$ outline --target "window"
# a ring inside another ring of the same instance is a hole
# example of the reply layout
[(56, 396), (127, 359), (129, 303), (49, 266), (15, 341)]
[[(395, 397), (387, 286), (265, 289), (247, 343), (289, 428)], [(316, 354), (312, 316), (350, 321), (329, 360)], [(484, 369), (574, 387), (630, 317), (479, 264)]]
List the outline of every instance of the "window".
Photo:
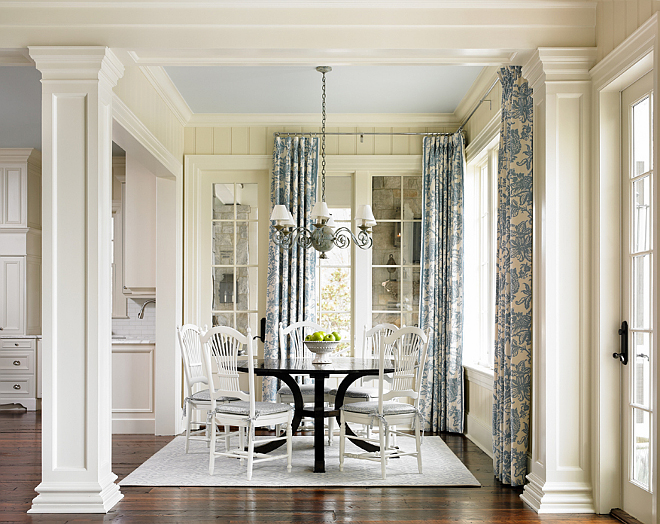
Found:
[(465, 179), (465, 255), (464, 280), (465, 284), (464, 347), (464, 363), (493, 368), (494, 348), (495, 308), (495, 279), (497, 203), (497, 152), (499, 137), (496, 137), (476, 158), (469, 163)]
[(368, 250), (359, 249), (353, 242), (347, 249), (333, 248), (328, 254), (328, 259), (317, 259), (317, 321), (323, 326), (340, 332), (347, 344), (353, 340), (353, 355), (361, 356), (364, 329), (385, 321), (400, 326), (419, 325), (422, 183), (419, 157), (375, 160), (369, 168), (355, 171), (350, 168), (356, 163), (368, 163), (371, 159), (367, 158), (361, 162), (355, 157), (338, 160), (331, 157), (332, 167), (326, 178), (326, 199), (337, 228), (348, 227), (356, 236), (358, 231), (352, 219), (359, 205), (370, 204), (378, 224), (373, 229), (373, 247)]
[[(316, 276), (317, 310), (317, 322), (327, 330), (331, 332), (337, 331), (342, 336), (342, 342), (338, 345), (337, 350), (341, 350), (349, 346), (352, 335), (351, 311), (352, 305), (352, 248), (341, 249), (335, 246), (327, 255), (327, 260), (317, 256)], [(352, 230), (352, 212), (353, 176), (326, 176), (326, 201), (335, 222), (335, 231), (344, 226)]]

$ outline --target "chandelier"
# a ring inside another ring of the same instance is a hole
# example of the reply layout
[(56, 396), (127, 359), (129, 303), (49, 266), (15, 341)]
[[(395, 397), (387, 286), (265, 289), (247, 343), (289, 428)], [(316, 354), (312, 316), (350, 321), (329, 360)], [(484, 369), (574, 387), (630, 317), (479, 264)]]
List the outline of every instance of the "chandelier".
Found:
[(270, 218), (273, 223), (274, 230), (273, 239), (275, 243), (285, 249), (291, 250), (296, 245), (306, 249), (312, 247), (321, 253), (320, 259), (328, 259), (326, 253), (335, 247), (344, 249), (350, 246), (351, 238), (355, 245), (365, 250), (372, 246), (371, 228), (376, 224), (370, 205), (359, 206), (356, 218), (356, 225), (360, 229), (356, 237), (348, 227), (336, 228), (325, 200), (325, 172), (326, 164), (325, 153), (326, 125), (326, 82), (325, 75), (333, 69), (328, 66), (319, 66), (315, 69), (322, 73), (322, 138), (321, 147), (322, 169), (321, 173), (322, 187), (322, 198), (314, 205), (311, 216), (312, 222), (312, 230), (302, 227), (296, 227), (291, 212), (283, 205), (275, 205)]

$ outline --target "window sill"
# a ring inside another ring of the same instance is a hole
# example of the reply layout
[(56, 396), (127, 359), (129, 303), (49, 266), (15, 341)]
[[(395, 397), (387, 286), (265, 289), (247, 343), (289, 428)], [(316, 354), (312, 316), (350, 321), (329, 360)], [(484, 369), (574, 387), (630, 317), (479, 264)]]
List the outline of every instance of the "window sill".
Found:
[(486, 367), (474, 364), (463, 364), (466, 380), (474, 383), (484, 388), (493, 391), (494, 370)]

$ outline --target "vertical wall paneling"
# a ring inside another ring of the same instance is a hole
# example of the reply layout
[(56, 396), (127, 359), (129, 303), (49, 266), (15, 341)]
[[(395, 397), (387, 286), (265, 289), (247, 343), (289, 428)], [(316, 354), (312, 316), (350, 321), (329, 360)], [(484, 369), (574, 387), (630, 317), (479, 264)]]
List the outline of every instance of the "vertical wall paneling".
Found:
[(599, 61), (606, 56), (652, 16), (658, 10), (659, 4), (656, 0), (604, 0), (597, 2), (596, 13), (596, 44), (598, 48), (597, 57)]
[[(405, 155), (409, 154), (409, 136), (405, 135), (392, 135), (392, 155)], [(391, 130), (395, 133), (401, 132), (402, 133), (411, 131), (408, 129), (410, 128), (396, 127)]]
[(189, 155), (194, 155), (196, 149), (195, 144), (196, 128), (185, 127), (184, 130), (184, 154)]
[[(229, 127), (215, 127), (213, 130), (213, 154), (218, 155), (232, 155), (232, 129)], [(202, 153), (196, 152), (197, 155)]]
[(195, 154), (202, 155), (210, 155), (214, 153), (214, 140), (213, 136), (214, 128), (210, 127), (197, 127), (196, 130), (195, 142), (196, 144)]
[[(372, 135), (366, 135), (362, 137), (362, 140), (358, 135), (356, 142), (356, 154), (361, 155), (370, 155), (374, 154), (374, 141), (375, 137)], [(360, 128), (359, 131), (370, 132), (374, 132), (374, 128), (373, 127), (369, 128)]]
[(267, 141), (266, 132), (267, 127), (251, 127), (249, 134), (249, 155), (261, 155), (268, 154), (266, 148)]
[(232, 135), (232, 155), (247, 155), (249, 151), (249, 128), (243, 127), (234, 127), (231, 129)]
[[(374, 138), (374, 155), (388, 155), (392, 154), (392, 137), (385, 135), (376, 135)], [(379, 133), (386, 133), (391, 132), (391, 128), (377, 127), (374, 130), (374, 132)]]
[[(347, 135), (345, 136), (338, 136), (338, 154), (343, 155), (355, 155), (356, 153), (356, 137)], [(356, 132), (356, 128), (344, 127), (338, 128), (338, 132), (349, 132), (351, 133)], [(359, 140), (358, 136), (357, 140)]]

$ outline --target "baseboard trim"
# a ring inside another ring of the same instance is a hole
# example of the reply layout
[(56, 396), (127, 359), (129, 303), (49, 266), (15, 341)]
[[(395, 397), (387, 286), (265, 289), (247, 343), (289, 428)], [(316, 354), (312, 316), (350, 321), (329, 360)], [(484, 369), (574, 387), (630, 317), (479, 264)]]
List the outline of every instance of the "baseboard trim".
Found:
[(113, 434), (146, 434), (155, 435), (155, 420), (153, 419), (148, 420), (140, 419), (114, 419), (112, 422), (112, 430)]
[(98, 483), (62, 482), (41, 483), (35, 490), (40, 494), (33, 501), (28, 513), (107, 513), (124, 497), (115, 483), (116, 475), (110, 473), (103, 482)]
[(524, 491), (520, 498), (531, 508), (539, 514), (596, 513), (594, 505), (591, 485), (579, 482), (569, 482), (555, 483), (545, 482), (532, 472), (527, 476), (528, 482), (524, 487)]

